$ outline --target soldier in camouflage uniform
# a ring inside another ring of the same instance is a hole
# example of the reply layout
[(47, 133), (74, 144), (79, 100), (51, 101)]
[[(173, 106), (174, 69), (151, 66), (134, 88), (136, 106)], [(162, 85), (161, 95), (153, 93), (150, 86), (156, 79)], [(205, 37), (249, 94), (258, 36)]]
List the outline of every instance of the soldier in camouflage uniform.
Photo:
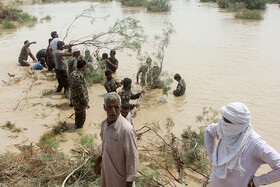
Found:
[[(77, 61), (79, 60), (80, 54), (80, 49), (76, 46), (72, 48), (71, 51), (73, 54), (73, 56), (69, 57), (68, 58), (68, 75), (70, 78), (71, 73), (74, 72), (77, 68)], [(72, 101), (71, 99), (71, 95), (70, 97), (70, 106), (73, 107)], [(71, 88), (71, 79), (69, 79), (69, 84)], [(72, 95), (72, 92), (71, 93)]]
[(107, 79), (104, 85), (105, 88), (108, 93), (111, 92), (116, 92), (116, 89), (120, 87), (121, 87), (121, 83), (117, 82), (112, 76), (112, 72), (111, 70), (107, 70), (106, 72), (105, 70), (105, 75)]
[[(122, 90), (117, 93), (120, 95), (121, 99), (121, 103), (124, 104), (128, 103), (129, 104), (130, 99), (134, 100), (139, 98), (142, 95), (140, 94), (145, 94), (145, 91), (142, 90), (142, 91), (136, 94), (133, 94), (131, 91), (131, 86), (132, 80), (128, 78), (125, 78), (123, 81), (123, 86)], [(133, 110), (134, 107), (138, 108), (141, 105), (139, 104), (130, 104), (130, 110)]]
[(88, 91), (87, 90), (86, 83), (84, 79), (83, 72), (86, 66), (86, 61), (80, 59), (77, 63), (77, 70), (71, 73), (71, 97), (72, 103), (74, 107), (75, 113), (75, 124), (77, 128), (81, 128), (84, 124), (86, 117), (86, 109), (90, 107), (88, 103), (89, 103)]
[(141, 76), (142, 78), (140, 79), (141, 83), (143, 79), (144, 80), (145, 75), (147, 72), (151, 67), (152, 60), (149, 56), (146, 61), (146, 64), (145, 64), (141, 66), (140, 67), (137, 73), (136, 78), (137, 82), (136, 82), (138, 85), (139, 81), (139, 77), (140, 73), (142, 73)]
[(175, 74), (174, 78), (178, 83), (176, 90), (173, 91), (174, 96), (182, 96), (185, 92), (186, 88), (186, 84), (184, 80), (183, 80), (179, 74)]

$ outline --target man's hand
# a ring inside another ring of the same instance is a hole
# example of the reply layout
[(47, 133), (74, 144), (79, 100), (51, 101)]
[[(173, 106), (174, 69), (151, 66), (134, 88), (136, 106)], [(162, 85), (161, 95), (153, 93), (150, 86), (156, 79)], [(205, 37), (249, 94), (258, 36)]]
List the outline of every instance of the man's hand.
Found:
[(140, 106), (140, 104), (138, 103), (134, 105), (136, 106), (134, 107), (139, 108)]
[(139, 93), (144, 95), (145, 93), (145, 91), (143, 90)]
[(90, 105), (88, 104), (86, 104), (86, 108), (89, 109), (90, 107)]
[(117, 88), (121, 87), (121, 86), (120, 82), (118, 85), (117, 83)]
[(94, 166), (94, 172), (96, 175), (100, 175), (101, 173), (101, 167), (102, 157), (99, 157), (97, 161)]
[(126, 187), (132, 187), (133, 183), (134, 182), (126, 182)]

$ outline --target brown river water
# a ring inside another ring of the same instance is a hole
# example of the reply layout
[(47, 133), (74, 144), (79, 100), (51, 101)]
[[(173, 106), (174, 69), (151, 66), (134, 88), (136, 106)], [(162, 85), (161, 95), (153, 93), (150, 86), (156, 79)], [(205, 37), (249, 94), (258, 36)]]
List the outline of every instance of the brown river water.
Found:
[[(96, 6), (95, 15), (99, 18), (108, 15), (107, 21), (98, 18), (91, 26), (89, 19), (82, 18), (75, 24), (65, 42), (105, 30), (117, 19), (121, 19), (129, 16), (138, 19), (147, 34), (151, 37), (155, 34), (160, 34), (165, 20), (172, 23), (176, 32), (171, 39), (171, 43), (166, 50), (163, 70), (167, 70), (172, 75), (179, 72), (188, 85), (185, 96), (174, 98), (171, 92), (168, 96), (163, 96), (160, 90), (148, 91), (143, 100), (135, 118), (136, 129), (140, 127), (147, 122), (163, 122), (168, 117), (172, 117), (176, 125), (173, 129), (174, 133), (179, 136), (187, 125), (198, 126), (195, 121), (197, 115), (201, 113), (204, 106), (210, 106), (216, 109), (231, 102), (238, 101), (245, 103), (251, 111), (253, 128), (271, 145), (280, 153), (280, 121), (279, 117), (280, 109), (280, 9), (277, 5), (267, 5), (263, 21), (247, 21), (235, 19), (233, 13), (218, 8), (216, 4), (202, 3), (193, 0), (187, 1), (172, 1), (172, 10), (166, 13), (149, 13), (143, 8), (124, 7), (118, 2), (99, 3), (93, 2), (62, 3), (39, 5), (31, 5), (20, 7), (25, 11), (41, 19), (48, 14), (53, 18), (49, 21), (42, 21), (33, 26), (22, 27), (12, 31), (1, 31), (1, 44), (0, 63), (1, 67), (0, 74), (1, 83), (0, 92), (1, 96), (0, 109), (1, 125), (11, 121), (21, 128), (27, 128), (16, 138), (12, 138), (7, 130), (0, 129), (0, 154), (7, 150), (16, 151), (13, 144), (20, 143), (26, 140), (30, 142), (38, 142), (39, 138), (48, 128), (45, 124), (52, 126), (59, 120), (65, 119), (74, 112), (68, 105), (68, 101), (62, 98), (60, 93), (44, 97), (40, 97), (43, 91), (49, 89), (55, 90), (56, 82), (48, 71), (36, 72), (39, 79), (31, 89), (31, 80), (27, 78), (17, 83), (10, 84), (2, 82), (12, 82), (15, 78), (10, 78), (6, 73), (16, 74), (16, 77), (25, 77), (26, 68), (18, 66), (17, 58), (24, 40), (37, 41), (37, 44), (30, 47), (34, 55), (40, 48), (45, 48), (51, 31), (56, 30), (63, 36), (67, 27), (76, 16), (91, 5)], [(91, 107), (87, 112), (87, 118), (83, 131), (89, 134), (94, 134), (100, 132), (94, 124), (99, 123), (106, 117), (102, 106), (105, 89), (100, 85), (94, 85), (90, 90), (90, 103)], [(134, 55), (130, 57), (125, 53), (116, 51), (120, 66), (115, 77), (119, 80), (129, 76), (134, 82), (139, 62)], [(61, 145), (61, 149), (65, 151), (70, 149), (77, 135), (74, 131), (67, 134), (69, 141)], [(142, 90), (139, 85), (133, 84), (133, 90), (138, 91)], [(258, 174), (268, 171), (269, 167), (262, 167)], [(45, 106), (50, 103), (60, 105), (59, 108)], [(25, 97), (29, 98), (22, 101), (16, 110), (17, 103)], [(176, 82), (172, 82), (172, 88), (176, 88)], [(280, 186), (280, 182), (269, 186)], [(73, 123), (72, 119), (67, 119), (68, 123)], [(103, 50), (99, 53), (110, 52), (107, 50)], [(27, 96), (25, 90), (29, 90)]]

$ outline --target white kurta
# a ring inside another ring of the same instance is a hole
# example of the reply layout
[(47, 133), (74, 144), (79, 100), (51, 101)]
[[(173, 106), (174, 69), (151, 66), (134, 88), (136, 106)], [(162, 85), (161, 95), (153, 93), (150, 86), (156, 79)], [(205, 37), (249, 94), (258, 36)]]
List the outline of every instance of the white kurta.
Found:
[[(106, 119), (102, 123), (101, 133), (102, 143), (102, 158), (101, 181), (101, 187), (125, 187), (126, 182), (133, 182), (136, 180), (139, 162), (138, 153), (136, 143), (136, 134), (132, 126), (123, 116), (119, 115), (118, 119), (112, 124), (109, 127)], [(132, 185), (135, 186), (135, 184)]]
[[(212, 171), (210, 178), (210, 187), (247, 187), (250, 180), (254, 177), (253, 181), (256, 186), (259, 186), (273, 183), (274, 182), (280, 181), (280, 154), (276, 151), (270, 146), (254, 131), (249, 138), (249, 142), (246, 150), (242, 153), (241, 160), (241, 165), (245, 170), (242, 177), (240, 171), (234, 170), (230, 173), (226, 179), (220, 179), (215, 176)], [(208, 154), (208, 155), (212, 160), (212, 155), (214, 151), (215, 145), (215, 140), (218, 139), (217, 130), (218, 124), (212, 124), (206, 127), (205, 134), (205, 142)], [(254, 176), (257, 170), (262, 164), (268, 164), (273, 170), (269, 173), (258, 176)]]

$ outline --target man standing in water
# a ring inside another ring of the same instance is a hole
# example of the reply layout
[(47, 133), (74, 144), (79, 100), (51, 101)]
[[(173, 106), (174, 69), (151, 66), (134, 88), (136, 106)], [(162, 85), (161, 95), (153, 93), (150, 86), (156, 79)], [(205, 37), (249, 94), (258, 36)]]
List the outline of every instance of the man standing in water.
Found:
[(139, 75), (142, 73), (141, 77), (143, 78), (140, 78), (140, 82), (142, 82), (144, 79), (147, 72), (151, 67), (152, 60), (149, 56), (146, 61), (146, 64), (145, 64), (141, 66), (140, 67), (137, 73), (136, 77), (136, 81), (138, 81), (135, 83), (139, 84)]
[(107, 69), (111, 70), (114, 74), (116, 70), (117, 70), (118, 66), (118, 60), (115, 58), (116, 52), (115, 50), (111, 50), (110, 52), (110, 56), (107, 60), (106, 58), (107, 65)]
[[(129, 78), (125, 78), (123, 81), (123, 86), (122, 90), (117, 94), (119, 94), (121, 98), (121, 103), (123, 104), (127, 104), (125, 103), (129, 104), (130, 99), (134, 100), (139, 98), (142, 94), (145, 94), (145, 91), (142, 90), (142, 91), (136, 94), (133, 94), (131, 90), (131, 86), (132, 80)], [(138, 108), (141, 105), (137, 103), (138, 104), (130, 104), (130, 110), (133, 110), (134, 107)]]
[(95, 169), (95, 173), (100, 174), (101, 172), (101, 187), (134, 187), (139, 164), (138, 152), (136, 142), (136, 134), (134, 130), (132, 125), (120, 114), (121, 106), (121, 101), (119, 95), (115, 92), (110, 92), (105, 95), (104, 100), (104, 108), (107, 114), (107, 118), (102, 122), (101, 132), (102, 146), (102, 152), (94, 168)]
[(24, 43), (24, 45), (21, 50), (21, 52), (18, 59), (19, 63), (23, 66), (30, 66), (30, 65), (27, 61), (29, 55), (33, 60), (33, 61), (38, 62), (32, 53), (29, 47), (32, 44), (36, 44), (36, 42), (35, 41), (30, 43), (27, 39)]
[(70, 53), (65, 53), (62, 51), (64, 47), (64, 42), (60, 41), (57, 44), (57, 49), (54, 53), (55, 67), (56, 77), (58, 81), (58, 86), (56, 92), (61, 92), (62, 88), (64, 88), (64, 94), (68, 91), (69, 87), (69, 83), (67, 73), (66, 71), (67, 67), (64, 57), (67, 56), (71, 56), (74, 54)]
[(71, 80), (71, 98), (70, 98), (74, 107), (75, 113), (75, 124), (76, 128), (82, 128), (84, 124), (86, 117), (86, 109), (90, 108), (89, 104), (89, 100), (87, 88), (86, 83), (84, 79), (83, 72), (86, 66), (86, 61), (82, 60), (78, 60), (77, 65), (77, 70), (73, 71), (70, 78)]
[(186, 88), (186, 84), (184, 80), (183, 80), (179, 74), (175, 74), (174, 78), (178, 83), (176, 90), (173, 91), (174, 96), (182, 96), (185, 92)]
[[(264, 141), (261, 136), (254, 131), (251, 125), (251, 118), (249, 109), (243, 104), (238, 102), (234, 102), (222, 107), (220, 111), (222, 117), (219, 121), (219, 123), (212, 124), (207, 126), (205, 132), (205, 142), (208, 155), (212, 163), (212, 170), (210, 178), (210, 187), (252, 187), (270, 184), (275, 182), (280, 181), (280, 154), (277, 152)], [(273, 170), (265, 174), (258, 176), (254, 176), (261, 164), (268, 164)], [(215, 139), (219, 139), (215, 147)]]

